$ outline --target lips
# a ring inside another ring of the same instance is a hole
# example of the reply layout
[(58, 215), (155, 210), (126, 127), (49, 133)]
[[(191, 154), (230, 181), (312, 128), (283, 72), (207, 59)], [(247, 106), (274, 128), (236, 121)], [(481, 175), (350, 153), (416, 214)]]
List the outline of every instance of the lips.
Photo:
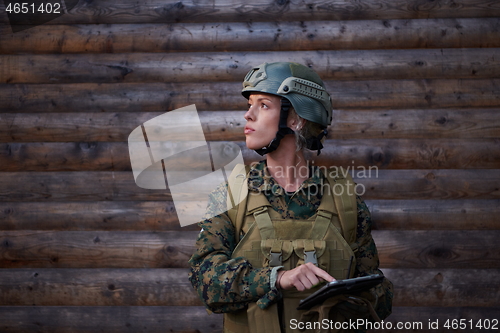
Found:
[(246, 126), (244, 129), (244, 134), (249, 134), (255, 131), (253, 128)]

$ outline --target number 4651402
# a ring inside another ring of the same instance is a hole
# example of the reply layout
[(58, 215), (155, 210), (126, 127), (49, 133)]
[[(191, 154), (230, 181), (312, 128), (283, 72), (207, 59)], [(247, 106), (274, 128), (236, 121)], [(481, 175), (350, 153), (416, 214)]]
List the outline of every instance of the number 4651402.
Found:
[(10, 13), (19, 14), (61, 14), (61, 4), (57, 2), (53, 3), (48, 2), (46, 3), (41, 3), (40, 5), (33, 3), (14, 3), (10, 2), (6, 8), (6, 12)]
[(498, 319), (482, 319), (476, 320), (469, 319), (471, 320), (461, 319), (448, 319), (443, 326), (444, 328), (449, 329), (455, 330), (470, 329), (476, 329), (480, 330), (482, 329), (489, 330), (491, 329), (496, 330), (500, 329), (498, 325), (499, 321)]

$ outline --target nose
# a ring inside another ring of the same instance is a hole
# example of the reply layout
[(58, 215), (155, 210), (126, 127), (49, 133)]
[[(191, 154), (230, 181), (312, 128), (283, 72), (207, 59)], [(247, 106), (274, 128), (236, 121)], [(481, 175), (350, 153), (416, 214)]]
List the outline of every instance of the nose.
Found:
[(252, 106), (250, 106), (244, 116), (244, 119), (248, 121), (250, 120), (254, 120), (254, 114), (252, 110), (253, 110)]

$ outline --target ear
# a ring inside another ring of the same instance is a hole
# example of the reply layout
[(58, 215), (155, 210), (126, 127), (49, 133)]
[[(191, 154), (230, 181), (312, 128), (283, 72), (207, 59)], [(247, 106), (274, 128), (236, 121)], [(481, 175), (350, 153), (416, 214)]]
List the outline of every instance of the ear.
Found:
[(305, 120), (301, 118), (297, 117), (291, 117), (288, 122), (288, 127), (292, 129), (293, 130), (298, 130), (302, 129), (305, 123)]
[(306, 122), (305, 119), (303, 119), (296, 115), (292, 115), (294, 116), (288, 117), (288, 122), (287, 120), (288, 125), (292, 130), (297, 131), (301, 129), (303, 129), (302, 128)]

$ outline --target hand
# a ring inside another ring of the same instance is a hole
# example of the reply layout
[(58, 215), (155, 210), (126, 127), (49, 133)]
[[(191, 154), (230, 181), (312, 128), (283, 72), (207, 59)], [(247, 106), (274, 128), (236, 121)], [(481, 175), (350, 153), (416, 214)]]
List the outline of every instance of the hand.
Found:
[(306, 263), (295, 268), (291, 270), (279, 270), (277, 280), (277, 287), (286, 290), (292, 289), (294, 286), (298, 291), (302, 291), (306, 289), (309, 289), (316, 285), (322, 281), (334, 281), (335, 279), (325, 271), (311, 263)]

